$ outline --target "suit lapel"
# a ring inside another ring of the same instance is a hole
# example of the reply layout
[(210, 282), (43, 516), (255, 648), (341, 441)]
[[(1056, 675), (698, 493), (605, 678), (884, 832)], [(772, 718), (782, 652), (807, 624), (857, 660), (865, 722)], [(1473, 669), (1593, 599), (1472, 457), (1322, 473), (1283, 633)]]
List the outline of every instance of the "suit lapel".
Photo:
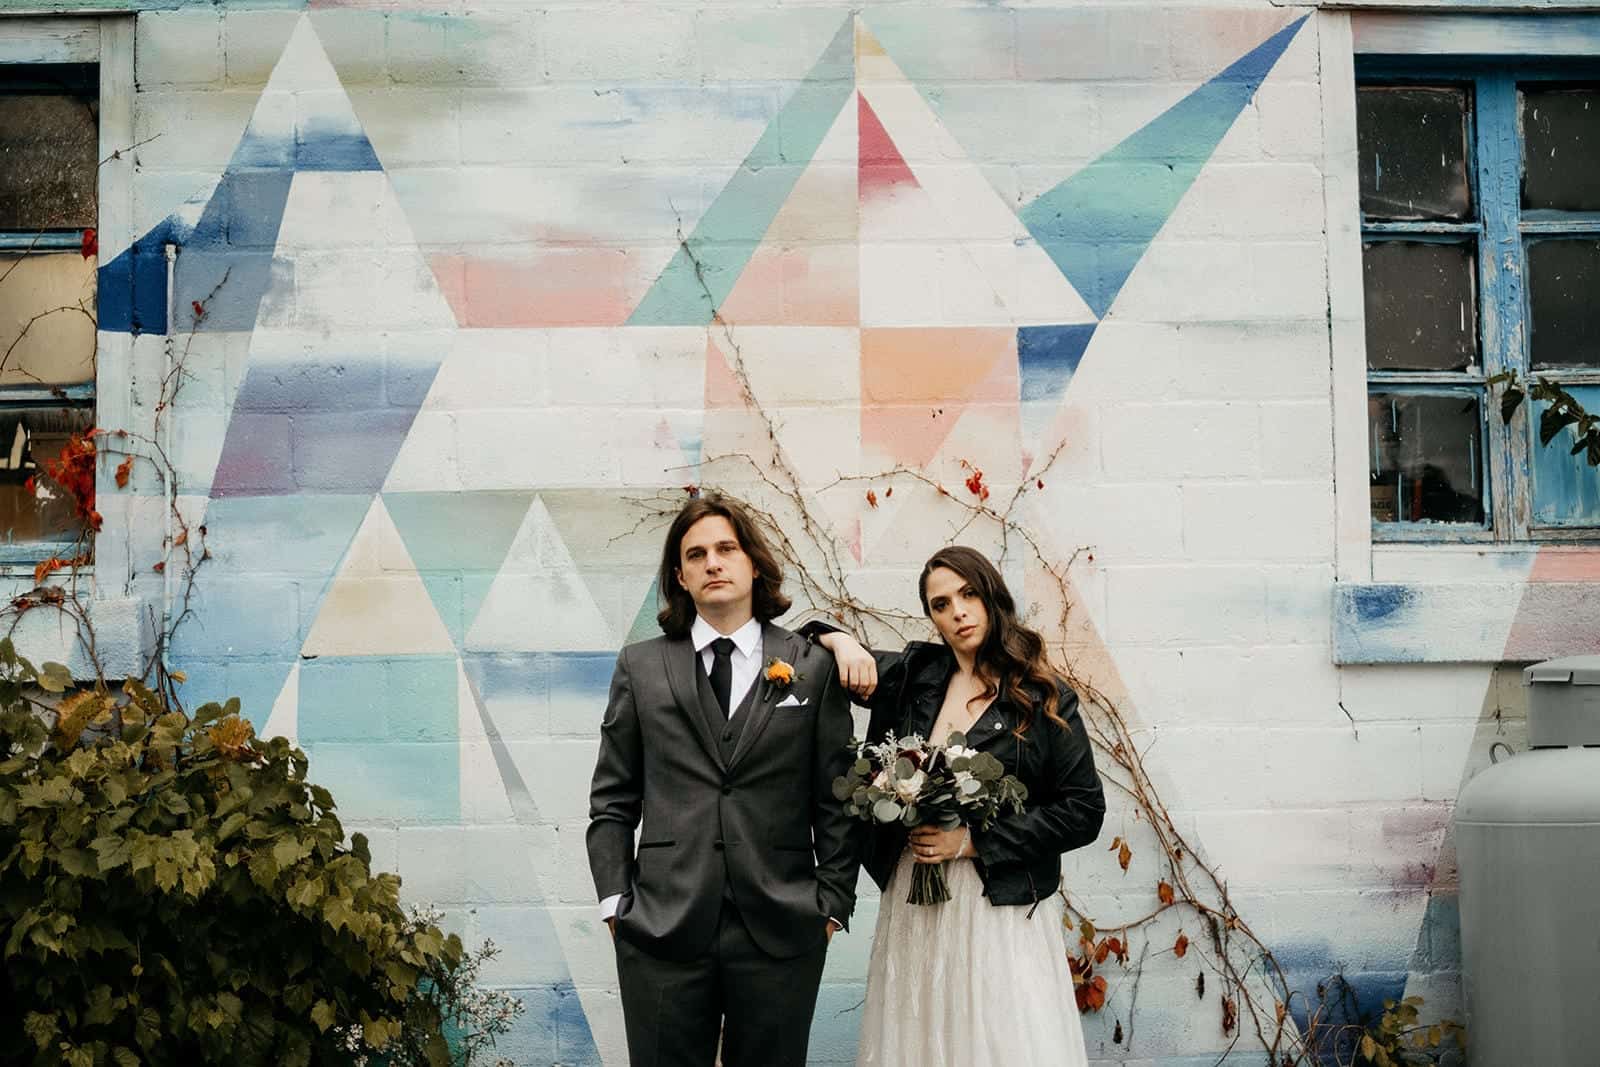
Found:
[(718, 768), (724, 772), (728, 769), (721, 757), (719, 747), (709, 728), (704, 706), (699, 694), (697, 674), (701, 670), (692, 642), (686, 639), (665, 641), (662, 645), (668, 684), (678, 709), (690, 722), (701, 745)]
[(778, 687), (766, 679), (766, 663), (775, 658), (783, 660), (793, 666), (797, 660), (800, 638), (783, 628), (768, 623), (763, 625), (761, 662), (756, 682), (755, 698), (746, 713), (751, 716), (745, 723), (737, 745), (728, 765), (729, 769), (735, 767), (757, 741), (771, 719), (776, 703), (794, 687)]

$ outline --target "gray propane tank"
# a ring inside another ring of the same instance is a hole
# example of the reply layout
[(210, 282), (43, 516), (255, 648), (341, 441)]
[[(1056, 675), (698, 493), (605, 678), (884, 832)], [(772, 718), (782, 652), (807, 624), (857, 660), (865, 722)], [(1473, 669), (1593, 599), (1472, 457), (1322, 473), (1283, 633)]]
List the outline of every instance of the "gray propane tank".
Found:
[(1529, 751), (1499, 761), (1477, 774), (1461, 790), (1454, 817), (1460, 876), (1460, 912), (1469, 1063), (1477, 1067), (1592, 1067), (1600, 1062), (1600, 840), (1600, 655), (1557, 659), (1527, 667)]

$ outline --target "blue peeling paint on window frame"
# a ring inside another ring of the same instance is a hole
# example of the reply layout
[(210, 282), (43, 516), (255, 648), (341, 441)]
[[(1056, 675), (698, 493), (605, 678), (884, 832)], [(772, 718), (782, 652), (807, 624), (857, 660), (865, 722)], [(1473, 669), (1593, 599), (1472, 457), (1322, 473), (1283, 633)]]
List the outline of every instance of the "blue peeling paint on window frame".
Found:
[[(1484, 525), (1372, 521), (1375, 542), (1563, 542), (1600, 540), (1600, 525), (1539, 526), (1533, 523), (1532, 457), (1539, 445), (1527, 402), (1508, 426), (1499, 417), (1499, 391), (1486, 389), (1486, 378), (1509, 369), (1528, 379), (1530, 316), (1526, 279), (1528, 239), (1556, 234), (1600, 237), (1600, 214), (1535, 212), (1525, 219), (1521, 206), (1521, 140), (1518, 86), (1529, 82), (1600, 82), (1600, 56), (1590, 60), (1483, 57), (1356, 57), (1356, 85), (1449, 84), (1472, 89), (1467, 128), (1468, 172), (1476, 218), (1463, 222), (1381, 222), (1362, 219), (1362, 238), (1455, 241), (1475, 239), (1478, 251), (1479, 364), (1463, 372), (1368, 371), (1369, 391), (1403, 388), (1409, 393), (1474, 392), (1482, 398)], [(1600, 365), (1591, 370), (1540, 372), (1564, 384), (1600, 384)]]

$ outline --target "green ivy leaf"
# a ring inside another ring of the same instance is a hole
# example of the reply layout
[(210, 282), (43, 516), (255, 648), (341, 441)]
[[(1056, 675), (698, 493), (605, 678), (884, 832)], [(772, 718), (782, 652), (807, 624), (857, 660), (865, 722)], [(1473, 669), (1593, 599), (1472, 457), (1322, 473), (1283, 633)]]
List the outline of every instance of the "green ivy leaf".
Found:
[(65, 692), (73, 683), (73, 678), (69, 670), (63, 664), (52, 662), (45, 662), (40, 671), (37, 681), (39, 686), (49, 692), (56, 693)]

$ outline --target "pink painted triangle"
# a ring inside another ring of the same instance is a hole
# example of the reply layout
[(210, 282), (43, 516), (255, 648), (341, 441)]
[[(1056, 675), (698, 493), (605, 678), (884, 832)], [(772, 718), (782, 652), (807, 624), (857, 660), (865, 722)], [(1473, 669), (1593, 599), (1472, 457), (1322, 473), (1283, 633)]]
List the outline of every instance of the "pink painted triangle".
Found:
[(909, 184), (914, 187), (919, 185), (908, 165), (864, 95), (858, 93), (858, 194), (863, 201), (874, 192), (889, 191), (896, 186)]
[(745, 408), (748, 404), (744, 390), (725, 357), (713, 341), (708, 337), (707, 342), (704, 402), (707, 408), (725, 409), (730, 408)]

